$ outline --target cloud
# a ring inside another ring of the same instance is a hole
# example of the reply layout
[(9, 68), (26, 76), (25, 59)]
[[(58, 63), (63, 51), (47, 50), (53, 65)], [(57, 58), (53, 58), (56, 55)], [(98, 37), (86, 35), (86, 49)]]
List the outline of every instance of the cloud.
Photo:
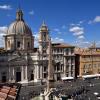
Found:
[(74, 44), (79, 47), (84, 48), (90, 47), (91, 43), (89, 41), (81, 40), (77, 40), (77, 42), (76, 40)]
[(81, 26), (81, 23), (82, 25), (85, 21), (86, 20), (82, 20), (77, 23), (72, 23), (69, 25), (73, 27), (74, 26)]
[(9, 5), (0, 5), (0, 9), (7, 10), (11, 10), (13, 8)]
[(34, 11), (32, 9), (29, 13), (30, 15), (34, 15)]
[(51, 38), (51, 41), (55, 43), (63, 43), (64, 41), (64, 39), (57, 37), (53, 38)]
[(0, 33), (6, 33), (7, 31), (7, 26), (1, 26), (0, 29)]
[[(34, 46), (37, 47), (38, 47), (39, 44), (38, 43), (39, 34), (34, 34)], [(37, 33), (36, 31), (35, 33)]]
[(63, 24), (62, 29), (66, 29), (66, 26), (64, 25)]
[(56, 29), (52, 30), (59, 34), (63, 34), (62, 33), (58, 28), (54, 28)]
[(7, 14), (7, 17), (11, 17), (12, 15), (11, 14)]
[(4, 47), (4, 40), (3, 36), (6, 34), (7, 30), (7, 26), (0, 26), (0, 47)]
[(55, 28), (54, 31), (58, 32), (61, 31), (57, 28)]
[(93, 22), (91, 20), (87, 23), (89, 24), (92, 24)]
[(89, 20), (88, 24), (99, 23), (100, 23), (100, 16), (96, 16), (93, 20)]
[(80, 22), (79, 20), (79, 24), (81, 24), (85, 22), (85, 20), (81, 20)]
[(70, 26), (75, 26), (77, 24), (71, 23)]
[(94, 20), (94, 22), (97, 22), (95, 23), (100, 22), (100, 16), (96, 16)]
[(82, 39), (86, 38), (82, 35), (78, 36), (78, 39)]
[(74, 34), (72, 35), (78, 36), (84, 34), (84, 28), (83, 27), (75, 26), (73, 27), (72, 27), (68, 30)]

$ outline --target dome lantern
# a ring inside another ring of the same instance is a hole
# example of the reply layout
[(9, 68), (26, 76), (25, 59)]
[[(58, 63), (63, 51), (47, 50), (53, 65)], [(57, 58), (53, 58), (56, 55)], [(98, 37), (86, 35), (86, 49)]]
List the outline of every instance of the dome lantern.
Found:
[(19, 20), (23, 20), (23, 13), (21, 9), (18, 9), (16, 13), (16, 20), (19, 21)]

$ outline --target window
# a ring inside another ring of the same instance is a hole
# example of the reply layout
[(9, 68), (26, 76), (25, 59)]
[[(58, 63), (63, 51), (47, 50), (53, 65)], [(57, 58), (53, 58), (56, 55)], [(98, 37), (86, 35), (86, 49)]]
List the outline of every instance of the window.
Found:
[(56, 71), (56, 66), (54, 66), (54, 71)]
[(66, 51), (66, 55), (68, 55), (69, 51), (69, 49), (67, 48), (64, 50)]
[(74, 49), (71, 49), (71, 54), (73, 54), (74, 53)]
[(6, 74), (8, 73), (5, 72), (0, 73), (2, 74), (2, 82), (6, 82), (7, 76)]
[(71, 66), (71, 70), (74, 70), (74, 66), (72, 64)]
[(68, 75), (70, 74), (66, 73), (66, 77), (70, 76)]
[(57, 71), (60, 71), (60, 63), (59, 61), (56, 65), (57, 67)]
[(43, 33), (43, 41), (46, 41), (46, 33)]
[(33, 70), (31, 70), (31, 79), (29, 80), (34, 80), (34, 77)]
[(44, 74), (44, 78), (48, 77), (47, 76), (45, 72)]
[(20, 41), (17, 42), (17, 47), (20, 48)]
[(10, 41), (8, 41), (8, 47), (10, 47)]
[(46, 70), (46, 66), (44, 66), (44, 73)]
[(30, 43), (28, 41), (27, 47), (30, 48)]
[(63, 69), (63, 64), (61, 64), (61, 72)]
[(46, 50), (43, 50), (44, 55), (46, 52)]
[(70, 71), (69, 70), (69, 65), (66, 65), (66, 72)]
[(74, 63), (74, 57), (71, 58), (72, 64)]

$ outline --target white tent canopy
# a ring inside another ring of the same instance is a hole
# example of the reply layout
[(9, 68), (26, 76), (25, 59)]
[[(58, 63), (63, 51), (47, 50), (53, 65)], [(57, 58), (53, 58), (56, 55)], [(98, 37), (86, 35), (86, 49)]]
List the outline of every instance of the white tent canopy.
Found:
[(100, 77), (100, 74), (95, 74), (93, 75), (84, 75), (81, 77), (86, 78), (91, 78)]
[(75, 78), (73, 77), (62, 77), (62, 80), (73, 80)]

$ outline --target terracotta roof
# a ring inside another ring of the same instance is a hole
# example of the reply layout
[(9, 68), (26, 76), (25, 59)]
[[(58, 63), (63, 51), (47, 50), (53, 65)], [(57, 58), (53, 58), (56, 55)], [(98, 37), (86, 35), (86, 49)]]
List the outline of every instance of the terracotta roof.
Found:
[(74, 46), (68, 44), (60, 43), (52, 43), (52, 46), (56, 48), (63, 48), (74, 47)]
[(16, 100), (18, 97), (19, 91), (21, 87), (21, 85), (17, 83), (16, 84), (10, 83), (12, 84), (0, 84), (0, 100)]

